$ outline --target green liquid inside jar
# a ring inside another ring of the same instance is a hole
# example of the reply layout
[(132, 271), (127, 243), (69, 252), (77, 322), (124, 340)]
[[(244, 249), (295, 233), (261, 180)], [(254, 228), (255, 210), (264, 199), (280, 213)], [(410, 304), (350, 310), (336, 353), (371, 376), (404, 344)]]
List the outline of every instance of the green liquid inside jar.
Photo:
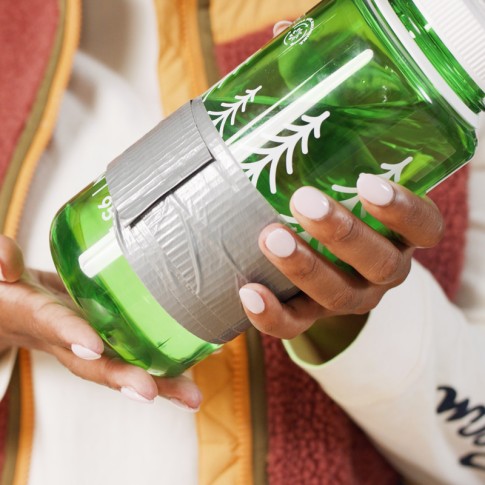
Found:
[[(376, 19), (367, 9), (365, 2), (357, 0), (323, 1), (298, 23), (312, 32), (303, 43), (291, 45), (291, 30), (252, 57), (250, 61), (238, 68), (204, 97), (205, 105), (220, 133), (238, 159), (241, 167), (255, 186), (288, 224), (315, 248), (334, 261), (333, 256), (301, 229), (291, 214), (288, 203), (295, 190), (306, 185), (315, 186), (342, 203), (375, 229), (388, 236), (392, 236), (386, 228), (364, 212), (357, 196), (356, 183), (360, 173), (378, 174), (403, 185), (422, 196), (470, 159), (475, 150), (476, 138), (474, 129), (457, 114), (422, 74), (408, 54), (385, 32), (380, 29)], [(323, 83), (340, 72), (339, 79), (324, 97), (318, 100), (301, 115), (274, 130), (266, 125), (270, 119), (293, 103), (298, 103), (303, 92)], [(267, 142), (252, 143), (251, 136), (244, 128), (257, 120), (253, 130), (260, 130)], [(354, 72), (349, 67), (357, 58), (367, 56)], [(244, 107), (236, 108), (244, 95), (248, 100)], [(239, 148), (249, 139), (247, 153)]]
[[(213, 122), (241, 167), (255, 187), (279, 213), (284, 221), (325, 256), (341, 264), (297, 224), (289, 209), (289, 201), (295, 190), (306, 185), (315, 186), (341, 202), (375, 229), (391, 237), (389, 231), (363, 211), (357, 196), (356, 183), (360, 172), (378, 174), (423, 195), (469, 160), (476, 147), (475, 130), (447, 102), (386, 27), (385, 21), (369, 8), (370, 2), (359, 0), (330, 0), (322, 2), (292, 27), (253, 56), (203, 96), (205, 106)], [(124, 359), (157, 375), (177, 375), (219, 347), (197, 338), (165, 312), (148, 291), (121, 254), (94, 277), (88, 277), (80, 266), (79, 258), (89, 248), (109, 234), (113, 225), (110, 193), (103, 178), (77, 196), (60, 211), (52, 225), (52, 252), (59, 273), (87, 319), (112, 349)], [(483, 93), (471, 85), (462, 99), (466, 102), (483, 98)], [(433, 48), (433, 63), (450, 61)]]
[(93, 278), (88, 278), (80, 268), (79, 258), (85, 250), (108, 234), (112, 227), (111, 199), (104, 177), (79, 194), (60, 211), (53, 223), (51, 233), (51, 248), (56, 267), (70, 294), (83, 311), (86, 318), (107, 344), (126, 361), (146, 369), (153, 375), (176, 376), (208, 355), (221, 346), (203, 341), (186, 330), (168, 315), (148, 291), (123, 256), (119, 257)]

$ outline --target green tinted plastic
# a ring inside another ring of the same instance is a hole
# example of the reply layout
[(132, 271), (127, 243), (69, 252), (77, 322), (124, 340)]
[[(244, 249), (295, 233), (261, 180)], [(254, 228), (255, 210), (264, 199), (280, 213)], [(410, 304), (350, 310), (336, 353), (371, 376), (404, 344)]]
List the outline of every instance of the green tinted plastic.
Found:
[[(203, 100), (213, 122), (251, 182), (281, 215), (284, 221), (329, 258), (336, 259), (300, 228), (290, 213), (289, 200), (295, 190), (304, 185), (316, 186), (342, 203), (373, 227), (387, 235), (388, 231), (363, 211), (356, 193), (357, 178), (361, 172), (377, 174), (404, 185), (421, 196), (447, 177), (470, 159), (476, 147), (475, 131), (448, 104), (420, 70), (395, 38), (383, 29), (382, 19), (376, 18), (364, 0), (330, 0), (322, 2), (292, 27), (262, 49), (205, 94)], [(94, 327), (121, 357), (156, 374), (176, 375), (210, 353), (218, 347), (202, 341), (188, 332), (164, 311), (147, 291), (122, 256), (93, 278), (86, 277), (79, 267), (79, 256), (108, 233), (112, 226), (110, 195), (102, 179), (76, 197), (61, 210), (54, 222), (52, 230), (52, 249), (56, 265), (71, 294)], [(441, 47), (427, 50), (435, 66), (438, 61), (448, 62)], [(432, 42), (423, 33), (420, 43)], [(473, 88), (468, 93), (460, 92), (466, 102)], [(448, 69), (446, 77), (453, 76), (454, 70)]]

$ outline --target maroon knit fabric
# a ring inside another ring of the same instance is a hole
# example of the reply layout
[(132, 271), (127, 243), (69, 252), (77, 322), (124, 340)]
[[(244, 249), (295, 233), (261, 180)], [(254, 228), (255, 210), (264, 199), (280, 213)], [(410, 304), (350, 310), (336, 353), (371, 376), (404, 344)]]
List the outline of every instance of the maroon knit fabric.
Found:
[[(0, 133), (0, 190), (2, 185), (11, 157), (23, 131), (36, 97), (39, 86), (42, 81), (52, 48), (59, 17), (58, 0), (0, 0), (0, 118), (2, 122)], [(9, 398), (8, 393), (0, 403), (0, 476), (5, 462)]]
[[(395, 484), (398, 480), (397, 474), (377, 451), (366, 436), (322, 390), (314, 380), (291, 362), (279, 340), (263, 335), (267, 398), (269, 443), (267, 467), (269, 483), (273, 485), (296, 485), (300, 484), (331, 485), (378, 485)], [(454, 175), (433, 192), (432, 197), (443, 212), (447, 225), (447, 235), (438, 248), (431, 250), (421, 250), (417, 258), (432, 271), (450, 297), (454, 296), (458, 287), (463, 261), (464, 236), (467, 225), (467, 183), (468, 171), (464, 169)], [(272, 36), (272, 26), (236, 41), (216, 46), (216, 55), (222, 76), (234, 68)]]
[(450, 299), (454, 299), (461, 283), (461, 277), (464, 261), (465, 238), (468, 225), (468, 190), (469, 168), (468, 165), (454, 174), (430, 193), (430, 197), (437, 205), (443, 215), (446, 225), (445, 236), (439, 245), (432, 249), (421, 249), (415, 252), (415, 258), (431, 271)]
[(36, 97), (39, 86), (43, 78), (52, 48), (59, 16), (58, 0), (19, 0), (13, 1), (5, 0), (0, 2), (0, 47), (2, 51), (0, 58), (0, 117), (2, 124), (0, 131), (0, 188), (4, 178), (7, 167)]
[(244, 37), (240, 39), (222, 44), (216, 46), (215, 51), (216, 58), (219, 68), (221, 77), (223, 76), (235, 68), (241, 63), (272, 38), (273, 32), (273, 28), (272, 26)]
[(315, 380), (291, 362), (278, 339), (263, 336), (265, 363), (269, 436), (269, 449), (267, 469), (269, 483), (273, 485), (313, 485), (384, 485), (397, 483), (397, 475), (373, 446), (368, 439), (337, 405), (323, 392)]

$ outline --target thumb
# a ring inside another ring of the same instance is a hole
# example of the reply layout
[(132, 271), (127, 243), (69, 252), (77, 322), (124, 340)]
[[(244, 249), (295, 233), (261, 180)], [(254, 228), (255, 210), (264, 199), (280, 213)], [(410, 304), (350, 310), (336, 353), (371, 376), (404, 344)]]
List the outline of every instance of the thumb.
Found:
[(0, 281), (11, 283), (18, 281), (24, 272), (24, 265), (22, 253), (17, 243), (7, 236), (0, 235)]

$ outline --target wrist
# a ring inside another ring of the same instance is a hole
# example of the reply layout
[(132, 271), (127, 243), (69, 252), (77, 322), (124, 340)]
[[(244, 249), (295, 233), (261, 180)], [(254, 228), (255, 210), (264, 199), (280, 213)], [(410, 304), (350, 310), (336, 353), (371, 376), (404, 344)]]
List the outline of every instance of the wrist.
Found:
[[(305, 347), (311, 346), (312, 361), (318, 360), (315, 364), (321, 364), (331, 360), (344, 351), (358, 336), (364, 327), (368, 318), (368, 314), (363, 315), (354, 315), (336, 316), (316, 321), (305, 333), (302, 337), (306, 340)], [(300, 348), (302, 353), (304, 347), (297, 344), (296, 349)]]

